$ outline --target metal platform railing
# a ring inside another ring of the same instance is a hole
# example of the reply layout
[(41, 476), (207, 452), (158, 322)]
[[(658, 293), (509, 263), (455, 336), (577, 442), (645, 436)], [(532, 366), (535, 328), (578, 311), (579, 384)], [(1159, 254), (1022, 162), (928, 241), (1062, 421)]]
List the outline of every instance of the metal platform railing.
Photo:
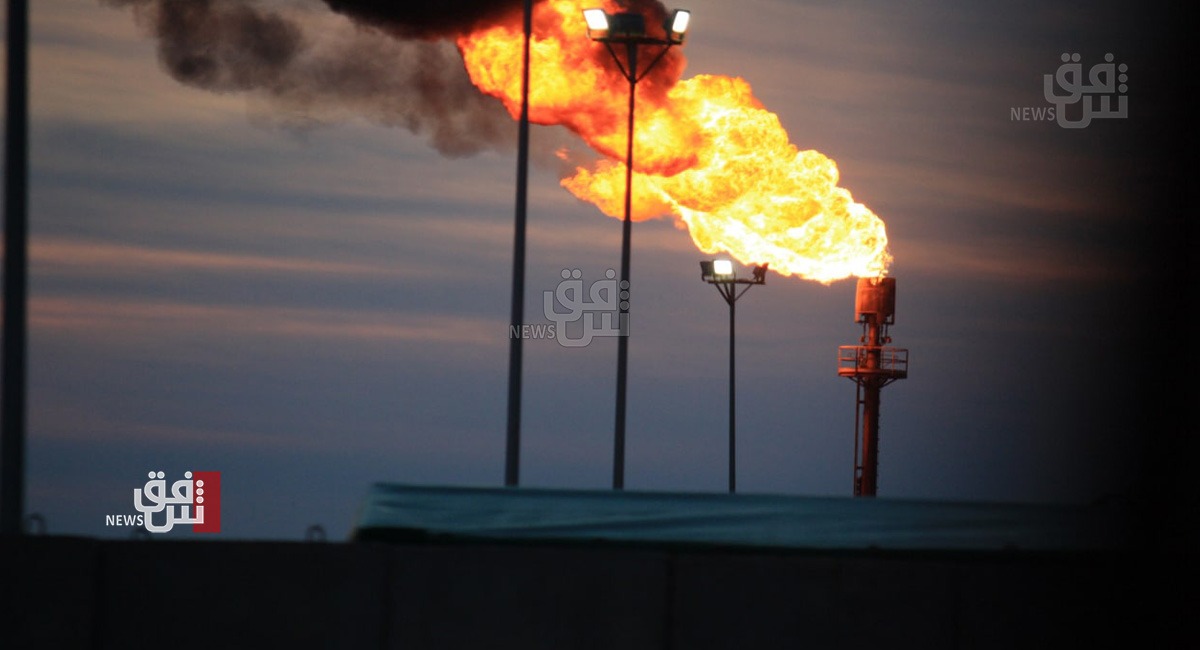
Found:
[[(846, 377), (880, 375), (896, 379), (907, 377), (908, 355), (908, 349), (902, 348), (866, 346), (839, 346), (838, 351), (838, 375)], [(872, 362), (872, 357), (876, 357), (877, 361)]]

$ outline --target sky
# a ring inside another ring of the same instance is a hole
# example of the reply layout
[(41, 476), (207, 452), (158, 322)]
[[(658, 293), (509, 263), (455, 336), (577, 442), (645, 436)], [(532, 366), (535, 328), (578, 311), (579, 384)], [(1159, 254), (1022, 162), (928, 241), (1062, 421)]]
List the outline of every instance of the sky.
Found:
[[(371, 484), (503, 485), (517, 128), (490, 97), (450, 96), (453, 106), (470, 105), (487, 135), (468, 141), (414, 116), (399, 82), (357, 90), (328, 77), (303, 92), (275, 96), (250, 83), (183, 83), (127, 2), (40, 0), (32, 4), (29, 373), (26, 508), (57, 534), (127, 538), (131, 529), (105, 526), (105, 515), (134, 513), (129, 499), (150, 472), (221, 471), (223, 537), (298, 540), (312, 524), (345, 539)], [(842, 185), (886, 222), (898, 293), (893, 345), (910, 350), (909, 376), (882, 391), (879, 498), (990, 502), (1084, 504), (1135, 499), (1180, 479), (1183, 389), (1174, 358), (1186, 358), (1187, 262), (1191, 249), (1189, 114), (1174, 16), (1127, 3), (693, 1), (685, 73), (743, 77), (801, 150), (814, 149), (837, 161)], [(740, 493), (849, 497), (852, 490), (855, 389), (835, 372), (837, 346), (857, 344), (853, 278), (825, 284), (772, 273), (737, 303), (738, 483)], [(726, 490), (728, 311), (718, 294), (699, 280), (699, 252), (684, 229), (668, 218), (635, 223), (632, 240), (632, 298), (625, 486), (630, 490), (720, 492)], [(600, 336), (582, 348), (543, 339), (525, 340), (521, 487), (610, 488), (617, 341)], [(572, 160), (597, 158), (578, 138), (559, 127), (535, 127), (529, 184), (526, 321), (546, 324), (541, 298), (571, 269), (590, 281), (619, 266), (620, 223), (559, 187), (571, 167), (552, 153), (566, 147)], [(410, 73), (413, 59), (447, 79), (461, 75), (461, 61), (449, 44), (417, 46), (359, 28), (318, 0), (248, 3), (287, 16), (334, 51), (350, 52), (381, 78)], [(1042, 76), (1056, 73), (1064, 53), (1080, 53), (1085, 71), (1109, 53), (1128, 66), (1128, 116), (1065, 129), (1055, 120), (1015, 119), (1023, 107), (1046, 109)]]

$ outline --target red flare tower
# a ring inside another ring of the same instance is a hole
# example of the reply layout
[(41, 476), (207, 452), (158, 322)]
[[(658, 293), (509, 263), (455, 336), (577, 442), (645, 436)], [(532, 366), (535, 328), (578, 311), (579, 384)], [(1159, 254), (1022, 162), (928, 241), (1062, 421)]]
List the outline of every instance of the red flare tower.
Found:
[(875, 496), (877, 483), (880, 392), (882, 388), (896, 380), (907, 378), (908, 350), (885, 346), (892, 342), (887, 329), (894, 323), (895, 305), (895, 278), (859, 278), (857, 286), (855, 305), (855, 322), (862, 324), (863, 333), (858, 346), (840, 346), (838, 350), (838, 375), (853, 380), (856, 384), (854, 496)]

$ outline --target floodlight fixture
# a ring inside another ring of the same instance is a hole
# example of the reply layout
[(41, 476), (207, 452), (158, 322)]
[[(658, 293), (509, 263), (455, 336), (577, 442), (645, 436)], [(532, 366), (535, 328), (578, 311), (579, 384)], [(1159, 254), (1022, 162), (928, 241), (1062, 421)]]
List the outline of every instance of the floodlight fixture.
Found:
[(645, 17), (641, 14), (630, 12), (621, 12), (609, 16), (609, 39), (617, 41), (637, 41), (646, 37)]
[(675, 9), (666, 24), (666, 29), (670, 41), (675, 44), (682, 44), (686, 36), (686, 33), (690, 23), (690, 10)]
[(768, 269), (768, 264), (766, 263), (752, 267), (752, 275), (755, 282), (760, 283), (765, 283), (765, 276)]
[(603, 9), (595, 8), (590, 8), (583, 11), (588, 37), (594, 40), (600, 40), (608, 36), (609, 26), (609, 16)]
[(718, 259), (713, 262), (714, 277), (718, 279), (732, 279), (734, 275), (733, 265), (731, 260), (725, 259)]

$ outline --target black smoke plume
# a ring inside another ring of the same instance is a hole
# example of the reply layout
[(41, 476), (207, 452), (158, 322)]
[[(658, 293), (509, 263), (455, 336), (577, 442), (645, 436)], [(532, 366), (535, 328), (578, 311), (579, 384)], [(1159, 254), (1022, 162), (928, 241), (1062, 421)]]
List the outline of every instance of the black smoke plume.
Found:
[(387, 2), (383, 0), (325, 0), (332, 12), (316, 4), (269, 2), (250, 0), (101, 0), (107, 5), (131, 8), (138, 25), (157, 40), (159, 60), (172, 77), (183, 84), (214, 92), (239, 92), (262, 98), (279, 110), (282, 121), (319, 122), (348, 113), (425, 136), (442, 153), (454, 156), (472, 154), (485, 149), (507, 149), (515, 140), (515, 124), (498, 100), (483, 95), (471, 84), (450, 37), (476, 29), (520, 11), (520, 0), (502, 2), (474, 0), (443, 2)]
[(401, 38), (410, 39), (415, 38), (424, 39), (454, 37), (467, 34), (499, 22), (512, 21), (520, 14), (523, 4), (522, 0), (447, 0), (443, 1), (377, 0), (324, 0), (327, 5), (336, 12), (343, 13), (357, 21), (382, 28)]

